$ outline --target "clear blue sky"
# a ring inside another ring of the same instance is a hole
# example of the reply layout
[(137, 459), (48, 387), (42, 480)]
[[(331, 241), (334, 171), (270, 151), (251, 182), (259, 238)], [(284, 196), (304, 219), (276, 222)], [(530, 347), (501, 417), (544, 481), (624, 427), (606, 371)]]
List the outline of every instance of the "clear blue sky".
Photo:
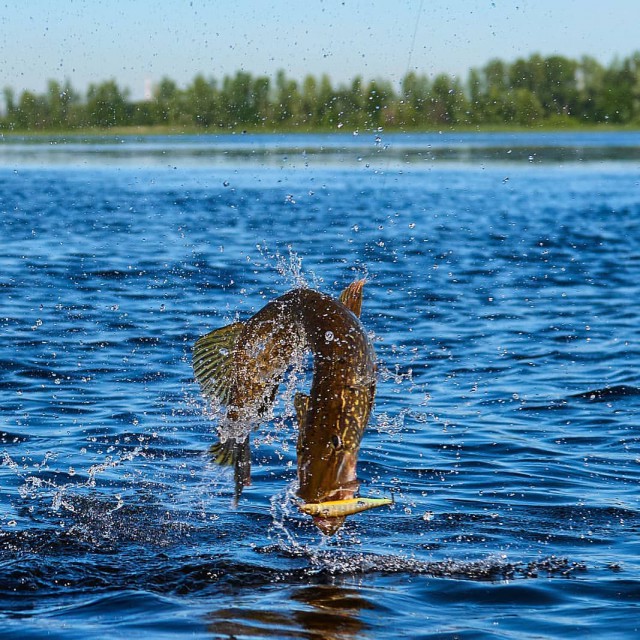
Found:
[(469, 67), (480, 66), (495, 56), (507, 61), (536, 52), (546, 55), (556, 53), (576, 58), (588, 53), (607, 65), (616, 55), (626, 56), (640, 49), (640, 0), (391, 0), (387, 1), (335, 0), (254, 0), (185, 0), (178, 2), (142, 0), (9, 0), (0, 9), (0, 87), (44, 92), (48, 79), (69, 80), (75, 88), (84, 92), (89, 83), (115, 78), (135, 99), (143, 97), (145, 84), (167, 76), (184, 86), (198, 73), (220, 78), (241, 69), (256, 74), (274, 75), (279, 68), (295, 79), (326, 73), (335, 81), (344, 82), (359, 74), (366, 78), (384, 77), (396, 82), (410, 69), (429, 74), (445, 72), (465, 77)]

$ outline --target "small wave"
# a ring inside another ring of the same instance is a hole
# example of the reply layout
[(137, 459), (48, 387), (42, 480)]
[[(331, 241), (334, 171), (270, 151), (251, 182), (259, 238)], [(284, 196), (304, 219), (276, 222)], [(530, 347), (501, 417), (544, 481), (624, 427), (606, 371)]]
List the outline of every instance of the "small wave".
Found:
[(0, 430), (0, 444), (18, 444), (26, 442), (29, 440), (29, 437), (23, 434), (19, 434), (17, 433)]
[(44, 553), (49, 557), (54, 557), (58, 554), (79, 553), (110, 553), (128, 544), (150, 545), (157, 548), (167, 547), (189, 533), (190, 527), (153, 502), (151, 498), (145, 503), (134, 505), (127, 504), (117, 496), (111, 498), (94, 496), (70, 495), (61, 493), (55, 496), (53, 507), (57, 514), (58, 527), (40, 526), (14, 531), (8, 528), (0, 532), (0, 552), (4, 554), (13, 552), (38, 554)]
[(98, 270), (94, 271), (91, 275), (97, 278), (108, 280), (124, 280), (133, 275), (138, 275), (138, 272), (132, 273), (131, 271), (116, 269), (105, 269), (103, 270)]
[(279, 545), (270, 545), (256, 550), (260, 553), (270, 554), (277, 553), (290, 558), (306, 558), (310, 563), (305, 572), (310, 573), (326, 573), (331, 575), (378, 574), (401, 574), (422, 575), (439, 578), (451, 578), (484, 581), (509, 580), (519, 578), (535, 578), (542, 575), (557, 577), (568, 577), (588, 570), (585, 563), (562, 557), (550, 556), (541, 560), (525, 561), (509, 561), (502, 557), (492, 557), (475, 560), (446, 559), (437, 561), (425, 561), (409, 557), (368, 553), (351, 553), (338, 550), (319, 551), (309, 547), (299, 546), (285, 549)]
[(595, 402), (603, 402), (620, 399), (631, 396), (640, 396), (640, 388), (628, 385), (615, 385), (608, 387), (600, 388), (585, 392), (570, 395), (568, 398), (585, 400)]
[(581, 400), (598, 403), (615, 401), (627, 398), (640, 396), (640, 388), (628, 385), (614, 385), (614, 386), (598, 388), (584, 392), (575, 393), (570, 395), (565, 398), (549, 400), (548, 402), (539, 404), (524, 404), (517, 408), (523, 411), (550, 411), (568, 409), (572, 400)]
[[(157, 549), (145, 551), (140, 545), (150, 541), (135, 537), (114, 547), (101, 542), (99, 530), (92, 536), (80, 539), (74, 533), (44, 530), (30, 532), (0, 533), (0, 550), (5, 557), (9, 552), (32, 555), (6, 565), (1, 591), (24, 590), (28, 579), (29, 588), (49, 589), (62, 585), (73, 588), (89, 585), (106, 586), (112, 589), (133, 587), (161, 593), (191, 593), (208, 591), (221, 582), (230, 585), (259, 587), (277, 584), (307, 584), (338, 577), (391, 576), (396, 575), (487, 582), (534, 579), (541, 577), (570, 578), (586, 573), (588, 569), (585, 563), (555, 556), (534, 560), (511, 561), (502, 556), (471, 560), (448, 559), (424, 561), (409, 557), (368, 553), (355, 553), (337, 549), (320, 551), (311, 548), (286, 550), (277, 544), (254, 549), (258, 554), (270, 556), (268, 563), (229, 558), (226, 554), (168, 554)], [(77, 554), (74, 562), (67, 561), (71, 553)], [(277, 568), (271, 561), (276, 557), (280, 558)], [(620, 567), (610, 566), (609, 571), (618, 571)]]

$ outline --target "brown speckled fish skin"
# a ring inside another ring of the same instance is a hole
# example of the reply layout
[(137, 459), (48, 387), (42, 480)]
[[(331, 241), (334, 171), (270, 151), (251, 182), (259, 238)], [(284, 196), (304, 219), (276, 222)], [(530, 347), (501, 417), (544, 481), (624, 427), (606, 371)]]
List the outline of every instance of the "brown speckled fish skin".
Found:
[[(250, 421), (272, 402), (279, 383), (295, 352), (302, 347), (308, 347), (313, 355), (313, 377), (309, 395), (298, 394), (295, 402), (299, 423), (297, 454), (300, 499), (310, 503), (353, 498), (358, 488), (356, 466), (360, 444), (374, 401), (376, 382), (375, 350), (357, 315), (361, 306), (363, 281), (356, 281), (346, 288), (339, 300), (311, 289), (296, 289), (272, 301), (237, 329), (230, 356), (232, 362), (223, 370), (229, 379), (217, 387), (207, 367), (207, 336), (198, 341), (194, 354), (194, 369), (205, 394), (225, 398), (228, 420)], [(238, 495), (249, 479), (248, 445), (246, 441), (237, 446), (232, 456), (236, 467), (236, 490)], [(345, 518), (314, 519), (322, 532), (331, 533), (340, 527)]]

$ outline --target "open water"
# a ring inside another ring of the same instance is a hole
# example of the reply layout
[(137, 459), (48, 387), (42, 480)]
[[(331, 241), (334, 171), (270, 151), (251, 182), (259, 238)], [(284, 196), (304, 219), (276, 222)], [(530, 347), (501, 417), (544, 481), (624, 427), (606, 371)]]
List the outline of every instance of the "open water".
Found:
[[(409, 135), (348, 132), (330, 136), (230, 136), (0, 140), (0, 408), (0, 636), (27, 638), (635, 638), (640, 630), (640, 133)], [(373, 333), (380, 364), (377, 405), (361, 447), (359, 469), (363, 495), (394, 495), (395, 505), (351, 517), (338, 536), (325, 540), (295, 507), (295, 429), (291, 415), (291, 389), (284, 388), (270, 424), (256, 436), (253, 481), (236, 510), (231, 507), (232, 479), (206, 458), (217, 425), (201, 398), (190, 365), (192, 343), (201, 335), (238, 317), (246, 318), (272, 298), (301, 283), (336, 294), (355, 277), (367, 276), (362, 322)]]

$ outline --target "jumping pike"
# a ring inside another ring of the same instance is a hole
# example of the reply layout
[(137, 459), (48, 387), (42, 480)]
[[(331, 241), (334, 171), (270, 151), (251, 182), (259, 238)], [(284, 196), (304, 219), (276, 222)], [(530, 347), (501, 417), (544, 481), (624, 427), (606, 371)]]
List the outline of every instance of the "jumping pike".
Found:
[[(375, 353), (371, 342), (359, 320), (364, 280), (352, 282), (341, 294), (339, 300), (310, 289), (295, 289), (272, 301), (246, 322), (238, 322), (213, 331), (196, 341), (193, 357), (194, 372), (205, 396), (226, 406), (226, 414), (220, 429), (221, 442), (211, 448), (217, 463), (234, 465), (236, 501), (250, 481), (250, 452), (249, 433), (262, 419), (274, 400), (278, 386), (294, 355), (308, 348), (313, 354), (313, 377), (309, 395), (297, 393), (294, 401), (299, 427), (297, 454), (299, 487), (298, 494), (304, 504), (313, 505), (313, 521), (324, 534), (331, 534), (339, 529), (347, 515), (380, 505), (380, 501), (356, 503), (355, 496), (359, 487), (356, 475), (356, 466), (360, 443), (374, 401), (376, 381)], [(315, 506), (330, 501), (334, 507), (325, 511)], [(340, 509), (335, 508), (335, 502), (344, 502)]]

